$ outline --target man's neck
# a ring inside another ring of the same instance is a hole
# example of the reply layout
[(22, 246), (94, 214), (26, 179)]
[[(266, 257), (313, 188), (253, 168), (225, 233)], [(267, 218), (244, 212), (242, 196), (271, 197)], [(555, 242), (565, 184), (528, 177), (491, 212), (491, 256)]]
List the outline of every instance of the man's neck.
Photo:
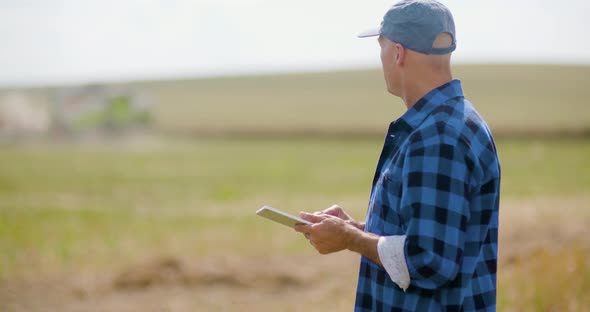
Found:
[(447, 83), (452, 80), (452, 76), (450, 73), (447, 75), (441, 75), (436, 77), (421, 79), (415, 79), (410, 82), (405, 84), (404, 93), (403, 91), (401, 97), (405, 104), (408, 110), (412, 107), (423, 97), (428, 93), (434, 89), (439, 87)]

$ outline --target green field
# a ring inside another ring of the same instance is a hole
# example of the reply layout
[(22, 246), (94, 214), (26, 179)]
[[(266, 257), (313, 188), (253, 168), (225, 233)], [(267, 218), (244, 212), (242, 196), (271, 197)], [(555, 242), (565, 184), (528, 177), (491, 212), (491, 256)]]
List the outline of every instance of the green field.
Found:
[[(358, 219), (364, 218), (374, 170), (387, 124), (403, 111), (402, 103), (384, 93), (382, 79), (378, 70), (318, 74), (206, 79), (169, 82), (146, 82), (134, 84), (155, 99), (155, 134), (94, 140), (13, 142), (0, 144), (0, 311), (231, 311), (244, 308), (256, 311), (312, 311), (351, 310), (359, 257), (349, 252), (319, 257), (305, 239), (290, 230), (256, 217), (253, 212), (265, 203), (293, 213), (320, 210), (337, 202)], [(500, 311), (587, 311), (590, 306), (590, 237), (586, 226), (590, 223), (590, 141), (587, 136), (565, 137), (562, 132), (586, 131), (590, 122), (590, 106), (581, 100), (590, 97), (590, 67), (496, 66), (457, 66), (455, 75), (463, 80), (466, 93), (499, 135), (497, 141), (502, 170), (502, 182), (498, 303)], [(47, 89), (32, 90), (36, 97), (43, 97)], [(196, 136), (173, 136), (177, 133), (196, 133)]]

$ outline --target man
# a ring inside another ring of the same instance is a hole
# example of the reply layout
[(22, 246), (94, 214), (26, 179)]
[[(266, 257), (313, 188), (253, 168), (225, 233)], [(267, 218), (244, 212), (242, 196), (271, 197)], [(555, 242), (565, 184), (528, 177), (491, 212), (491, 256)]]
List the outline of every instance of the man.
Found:
[(346, 249), (362, 254), (355, 306), (355, 311), (494, 311), (496, 303), (496, 278), (500, 168), (495, 146), (490, 130), (470, 102), (464, 98), (460, 81), (451, 79), (450, 57), (456, 46), (454, 21), (450, 11), (439, 2), (407, 0), (395, 4), (384, 16), (381, 26), (375, 31), (364, 33), (359, 37), (378, 36), (383, 71), (388, 91), (403, 100), (408, 109), (400, 118), (390, 124), (375, 174), (365, 223), (357, 222), (337, 205), (313, 214), (301, 212), (301, 217), (314, 224), (295, 226), (322, 255)]

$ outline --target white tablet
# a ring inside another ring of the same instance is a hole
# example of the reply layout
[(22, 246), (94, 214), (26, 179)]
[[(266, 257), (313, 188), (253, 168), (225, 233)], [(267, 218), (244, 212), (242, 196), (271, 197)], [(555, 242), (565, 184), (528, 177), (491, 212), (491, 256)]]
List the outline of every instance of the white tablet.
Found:
[(287, 226), (293, 228), (297, 224), (312, 224), (311, 222), (307, 221), (296, 216), (292, 215), (266, 205), (256, 211), (256, 214), (263, 217), (279, 223)]

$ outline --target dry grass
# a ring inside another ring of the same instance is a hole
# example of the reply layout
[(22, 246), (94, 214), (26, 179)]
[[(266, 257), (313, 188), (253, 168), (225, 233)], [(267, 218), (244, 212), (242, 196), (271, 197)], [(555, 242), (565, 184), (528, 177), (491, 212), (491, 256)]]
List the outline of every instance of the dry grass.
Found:
[[(229, 133), (235, 134), (252, 133), (266, 136), (281, 133), (294, 133), (304, 135), (323, 133), (333, 133), (351, 135), (380, 135), (386, 128), (387, 124), (402, 113), (405, 107), (400, 100), (387, 94), (380, 69), (351, 71), (243, 77), (233, 77), (128, 83), (150, 98), (154, 105), (155, 128), (160, 131), (204, 134)], [(454, 76), (462, 81), (467, 98), (471, 100), (496, 132), (500, 134), (520, 133), (545, 134), (557, 131), (574, 132), (587, 131), (590, 123), (590, 107), (584, 99), (590, 98), (590, 66), (514, 65), (459, 65), (454, 67)], [(53, 101), (53, 89), (28, 90), (31, 101), (40, 103)]]
[(540, 197), (529, 200), (511, 200), (501, 206), (500, 257), (498, 283), (498, 294), (499, 310), (506, 311), (590, 311), (590, 237), (587, 226), (590, 222), (590, 196), (584, 196), (561, 198), (546, 198)]
[[(313, 133), (345, 133), (349, 135), (364, 133), (382, 134), (388, 123), (402, 113), (405, 107), (399, 99), (387, 94), (380, 69), (371, 70), (270, 76), (187, 80), (183, 81), (143, 83), (139, 87), (154, 98), (157, 128), (169, 131), (182, 131), (202, 133), (215, 133), (220, 132), (269, 134), (278, 132)], [(562, 129), (570, 130), (587, 129), (590, 122), (590, 106), (583, 99), (590, 98), (590, 66), (510, 65), (459, 65), (454, 67), (454, 76), (462, 81), (466, 95), (475, 105), (495, 131), (504, 134), (508, 132), (545, 133)]]
[[(239, 309), (253, 309), (259, 311), (318, 311), (349, 310), (354, 301), (358, 256), (348, 252), (324, 256), (316, 255), (309, 246), (296, 254), (285, 255), (260, 252), (257, 256), (228, 252), (224, 255), (213, 256), (209, 255), (189, 256), (190, 252), (169, 254), (155, 253), (136, 260), (120, 260), (108, 271), (75, 271), (0, 282), (0, 300), (4, 305), (3, 311), (232, 311)], [(587, 208), (588, 196), (567, 198), (553, 198), (530, 200), (506, 200), (502, 206), (502, 218), (498, 300), (500, 311), (587, 311), (590, 303), (590, 239), (584, 226), (590, 222), (590, 214)], [(279, 237), (292, 237), (301, 240), (296, 234), (275, 228)], [(555, 204), (562, 208), (554, 210)]]

